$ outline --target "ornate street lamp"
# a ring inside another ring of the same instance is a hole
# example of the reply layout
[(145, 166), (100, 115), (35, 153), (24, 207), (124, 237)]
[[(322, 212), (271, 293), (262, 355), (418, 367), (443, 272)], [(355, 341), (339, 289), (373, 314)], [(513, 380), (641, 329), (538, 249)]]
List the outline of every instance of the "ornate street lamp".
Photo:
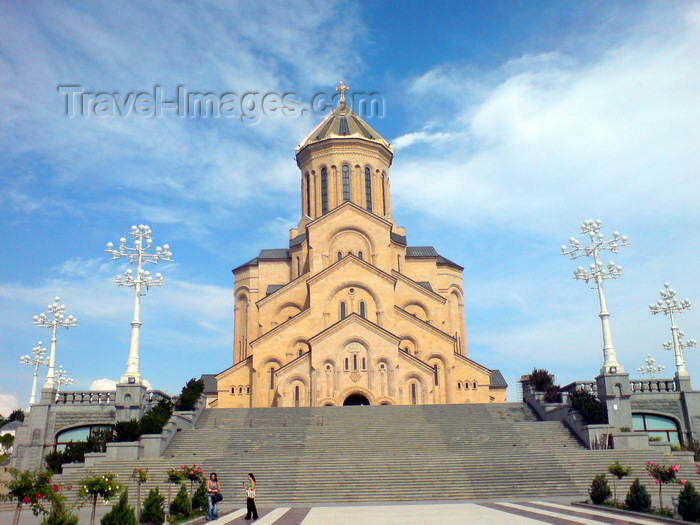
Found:
[(600, 306), (600, 316), (602, 327), (604, 363), (601, 370), (601, 374), (612, 373), (623, 373), (623, 367), (618, 363), (611, 335), (609, 321), (609, 313), (607, 309), (603, 286), (603, 280), (608, 279), (617, 279), (622, 273), (622, 267), (609, 262), (606, 268), (600, 260), (601, 251), (608, 251), (618, 253), (618, 248), (628, 245), (627, 237), (614, 232), (611, 240), (605, 241), (603, 235), (600, 231), (603, 221), (590, 219), (583, 222), (579, 233), (589, 236), (590, 246), (581, 246), (580, 241), (573, 237), (569, 239), (570, 249), (565, 246), (561, 247), (562, 255), (570, 255), (572, 261), (581, 257), (590, 257), (593, 261), (587, 270), (580, 266), (574, 271), (574, 279), (593, 283), (593, 288), (597, 288)]
[(49, 359), (44, 357), (46, 350), (42, 345), (40, 340), (35, 348), (32, 349), (33, 358), (26, 354), (20, 358), (20, 364), (28, 365), (34, 367), (32, 387), (29, 403), (28, 413), (31, 409), (31, 407), (35, 402), (35, 395), (39, 366), (48, 365)]
[(650, 379), (654, 380), (654, 374), (663, 372), (665, 370), (665, 366), (661, 365), (656, 366), (656, 361), (649, 353), (648, 356), (644, 361), (646, 366), (638, 368), (638, 372), (643, 375), (648, 373), (650, 375)]
[[(693, 348), (697, 346), (697, 341), (693, 339), (689, 339), (688, 341), (684, 341), (685, 336), (684, 332), (679, 330), (678, 333), (678, 346), (681, 351), (686, 349)], [(662, 343), (663, 349), (668, 351), (670, 350), (674, 350), (673, 340)]]
[(116, 260), (126, 256), (132, 265), (137, 265), (135, 274), (130, 268), (125, 271), (124, 276), (117, 275), (114, 280), (117, 286), (133, 287), (135, 291), (135, 298), (134, 317), (131, 323), (132, 329), (130, 347), (126, 371), (121, 379), (121, 383), (140, 384), (144, 381), (140, 372), (139, 341), (140, 317), (140, 298), (144, 295), (143, 288), (147, 290), (154, 286), (161, 286), (165, 284), (162, 275), (157, 272), (153, 278), (149, 271), (144, 270), (143, 266), (147, 263), (157, 264), (161, 261), (172, 261), (172, 255), (167, 244), (157, 247), (154, 254), (149, 252), (152, 245), (151, 230), (147, 225), (131, 226), (130, 235), (134, 236), (134, 248), (126, 247), (126, 239), (121, 237), (118, 249), (114, 249), (114, 245), (110, 241), (107, 245), (107, 252), (112, 255), (112, 260)]
[(664, 283), (664, 290), (660, 291), (660, 299), (654, 304), (649, 305), (650, 312), (654, 315), (661, 313), (670, 317), (672, 340), (664, 344), (663, 347), (669, 350), (673, 348), (675, 356), (676, 376), (688, 376), (685, 366), (682, 349), (695, 346), (696, 342), (692, 339), (683, 344), (680, 336), (678, 327), (675, 322), (674, 314), (679, 314), (691, 308), (691, 302), (687, 299), (680, 301), (677, 299), (675, 291), (671, 289), (669, 283)]
[(57, 394), (60, 389), (60, 385), (69, 385), (74, 383), (74, 379), (66, 377), (67, 374), (62, 365), (59, 368), (56, 381), (57, 385)]
[(43, 313), (33, 317), (33, 324), (39, 327), (49, 327), (52, 331), (50, 354), (48, 365), (48, 372), (44, 388), (49, 389), (55, 388), (55, 364), (56, 334), (58, 327), (70, 328), (77, 326), (77, 318), (71, 315), (65, 318), (65, 306), (59, 304), (60, 298), (55, 296), (54, 303), (47, 306), (47, 313)]

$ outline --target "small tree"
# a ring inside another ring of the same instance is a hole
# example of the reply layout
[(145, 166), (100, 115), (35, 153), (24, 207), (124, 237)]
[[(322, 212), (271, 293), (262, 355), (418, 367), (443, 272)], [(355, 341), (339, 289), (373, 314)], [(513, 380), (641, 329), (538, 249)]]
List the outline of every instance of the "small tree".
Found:
[(3, 434), (0, 438), (0, 445), (2, 446), (3, 452), (4, 453), (8, 453), (12, 446), (13, 446), (14, 440), (14, 435), (13, 435), (9, 433), (5, 433), (7, 434)]
[(160, 494), (158, 486), (155, 488), (150, 490), (148, 495), (144, 502), (143, 508), (141, 513), (139, 522), (144, 524), (163, 525), (165, 518), (165, 514), (163, 509), (164, 501), (164, 497)]
[(191, 501), (187, 493), (186, 486), (182, 484), (175, 498), (170, 505), (169, 510), (170, 515), (175, 516), (187, 516), (191, 513), (192, 509)]
[(128, 503), (128, 490), (124, 489), (122, 492), (119, 500), (108, 513), (104, 515), (100, 521), (100, 525), (137, 525), (138, 522), (133, 508)]
[(661, 509), (663, 509), (662, 496), (662, 489), (665, 484), (679, 484), (684, 485), (683, 481), (677, 478), (677, 474), (680, 470), (679, 466), (674, 464), (667, 468), (665, 465), (653, 464), (650, 460), (647, 464), (646, 469), (650, 475), (655, 479), (655, 483), (659, 486), (659, 505)]
[(547, 388), (553, 385), (554, 380), (554, 376), (544, 369), (536, 369), (535, 367), (529, 377), (536, 392), (546, 392)]
[(15, 409), (10, 415), (7, 422), (16, 421), (24, 422), (25, 418), (25, 413), (20, 409)]
[(626, 507), (630, 510), (640, 512), (646, 512), (651, 506), (651, 498), (645, 486), (640, 482), (639, 478), (635, 478), (634, 482), (631, 485), (625, 500)]
[(606, 478), (604, 474), (596, 474), (589, 489), (589, 493), (591, 500), (594, 504), (602, 504), (612, 495)]
[(167, 475), (168, 489), (168, 502), (172, 501), (171, 500), (171, 495), (172, 485), (181, 483), (184, 479), (184, 465), (178, 469), (172, 468), (168, 471)]
[(598, 424), (607, 423), (607, 411), (605, 406), (592, 394), (582, 389), (579, 389), (570, 394), (571, 405), (573, 409), (577, 411), (587, 424)]
[(208, 507), (207, 490), (207, 482), (202, 482), (195, 492), (192, 498), (192, 510), (195, 511), (209, 508)]
[(613, 464), (608, 466), (608, 472), (614, 476), (613, 483), (613, 488), (614, 502), (617, 506), (616, 491), (616, 484), (617, 480), (620, 480), (625, 477), (630, 475), (632, 470), (631, 467), (622, 467), (622, 466), (617, 459)]
[(684, 521), (696, 522), (700, 517), (700, 495), (699, 495), (691, 482), (686, 482), (679, 495), (679, 502), (678, 511)]
[(163, 398), (149, 411), (142, 417), (139, 423), (138, 428), (139, 435), (148, 434), (160, 434), (163, 428), (172, 414), (173, 406), (169, 400)]
[(97, 501), (98, 497), (104, 500), (110, 500), (121, 491), (122, 487), (116, 480), (116, 475), (112, 473), (106, 473), (102, 475), (92, 475), (81, 480), (79, 492), (82, 501), (91, 501), (92, 505), (92, 509), (90, 521), (90, 525), (94, 525)]
[[(54, 484), (51, 491), (47, 494), (46, 498), (51, 504), (51, 510), (48, 515), (42, 520), (41, 525), (78, 525), (79, 519), (77, 515), (69, 509), (66, 503), (66, 498), (62, 491), (62, 486)], [(67, 490), (71, 490), (70, 485)]]
[(193, 410), (197, 402), (204, 390), (204, 382), (200, 379), (191, 378), (183, 388), (176, 404), (176, 410), (185, 411)]
[(118, 442), (131, 442), (136, 441), (140, 438), (139, 427), (139, 422), (135, 418), (127, 421), (120, 421), (115, 424), (114, 434), (114, 440)]
[(201, 482), (204, 480), (204, 476), (203, 469), (195, 464), (191, 467), (185, 465), (180, 467), (183, 473), (183, 479), (188, 479), (190, 482), (190, 498), (193, 494), (193, 487), (195, 482)]
[(141, 493), (141, 485), (147, 481), (149, 477), (148, 474), (148, 468), (144, 469), (135, 468), (132, 473), (132, 479), (136, 480), (137, 486), (137, 498), (136, 513), (137, 517), (140, 517)]
[(2, 483), (9, 489), (3, 498), (12, 501), (16, 501), (15, 513), (13, 520), (13, 525), (19, 524), (19, 518), (23, 505), (30, 505), (33, 513), (35, 516), (46, 512), (43, 506), (44, 498), (51, 489), (51, 475), (50, 471), (34, 470), (21, 472), (13, 468), (5, 468), (5, 472), (10, 474), (11, 479)]

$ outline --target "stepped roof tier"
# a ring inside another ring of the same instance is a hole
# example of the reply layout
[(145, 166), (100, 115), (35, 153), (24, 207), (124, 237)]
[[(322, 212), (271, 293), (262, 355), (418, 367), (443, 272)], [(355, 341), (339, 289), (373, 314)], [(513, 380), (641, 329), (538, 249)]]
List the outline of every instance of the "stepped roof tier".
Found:
[(265, 249), (233, 270), (235, 303), (233, 365), (216, 376), (216, 393), (208, 389), (209, 407), (293, 407), (356, 404), (416, 405), (504, 402), (507, 384), (500, 373), (468, 358), (464, 308), (463, 267), (440, 254), (433, 246), (408, 246), (405, 229), (397, 225), (391, 213), (390, 168), (393, 158), (393, 147), (345, 104), (343, 96), (337, 108), (315, 127), (295, 150), (301, 185), (300, 221), (289, 233), (289, 248)]

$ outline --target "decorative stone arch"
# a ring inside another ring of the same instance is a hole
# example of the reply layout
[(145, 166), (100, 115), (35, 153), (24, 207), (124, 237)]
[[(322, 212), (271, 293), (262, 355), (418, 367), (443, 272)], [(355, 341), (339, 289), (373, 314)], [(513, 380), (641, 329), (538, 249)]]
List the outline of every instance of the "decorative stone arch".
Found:
[(342, 404), (344, 400), (348, 397), (353, 394), (359, 394), (365, 396), (368, 400), (371, 406), (377, 404), (374, 396), (372, 392), (366, 388), (359, 386), (355, 385), (347, 388), (341, 392), (338, 396), (339, 404), (343, 405)]
[(321, 398), (323, 399), (319, 399), (316, 406), (337, 406), (336, 401), (332, 398)]
[(394, 364), (392, 360), (388, 356), (381, 355), (373, 360), (373, 368), (378, 369), (380, 364), (384, 364), (387, 371), (394, 369)]
[(286, 387), (284, 391), (289, 391), (290, 406), (296, 406), (296, 387), (300, 386), (299, 399), (299, 407), (306, 406), (310, 406), (309, 399), (309, 382), (308, 377), (298, 373), (296, 373), (287, 378), (285, 382)]
[[(266, 378), (264, 383), (269, 390), (273, 390), (275, 386), (274, 375), (283, 365), (281, 360), (274, 356), (269, 356), (265, 358), (261, 364), (261, 369), (264, 376)], [(274, 373), (270, 373), (273, 368)]]
[(464, 293), (462, 288), (456, 284), (451, 284), (447, 290), (447, 300), (445, 304), (447, 315), (449, 334), (457, 339), (456, 344), (456, 351), (461, 354), (464, 354), (464, 341), (459, 339), (464, 339), (465, 334), (461, 333), (463, 329), (464, 315)]
[(345, 234), (350, 234), (358, 236), (361, 240), (363, 245), (358, 247), (354, 248), (353, 253), (357, 254), (358, 251), (362, 251), (367, 254), (366, 260), (371, 262), (371, 254), (375, 253), (375, 246), (370, 234), (363, 229), (355, 226), (342, 226), (331, 232), (328, 237), (329, 241), (328, 245), (329, 249), (328, 255), (330, 261), (335, 261), (334, 255), (340, 250), (344, 256), (347, 255), (347, 250), (343, 249), (338, 249), (337, 245), (340, 241), (340, 237)]
[[(343, 362), (343, 370), (345, 370), (345, 359), (348, 358), (350, 365), (348, 369), (351, 371), (367, 371), (372, 361), (371, 358), (371, 351), (369, 343), (364, 339), (358, 336), (350, 336), (339, 345), (340, 351), (339, 357), (342, 364)], [(348, 347), (353, 344), (357, 344), (362, 347), (364, 354), (359, 356), (358, 359), (357, 367), (355, 367), (348, 353)], [(365, 367), (362, 366), (362, 359), (365, 359)]]
[(405, 350), (408, 348), (408, 353), (413, 355), (417, 355), (420, 350), (420, 346), (418, 340), (413, 335), (407, 334), (400, 335), (401, 339), (399, 346), (400, 349)]
[(247, 357), (247, 348), (249, 337), (248, 338), (249, 313), (251, 302), (250, 290), (245, 286), (241, 286), (235, 290), (234, 317), (236, 338), (234, 355), (237, 356), (236, 361), (241, 361)]
[(395, 401), (391, 398), (387, 397), (378, 397), (376, 400), (376, 404), (379, 405), (396, 405)]
[(281, 324), (301, 312), (302, 306), (297, 303), (293, 301), (288, 301), (283, 303), (278, 306), (275, 312), (275, 319), (278, 324)]
[(373, 301), (377, 318), (375, 323), (380, 326), (382, 325), (381, 320), (381, 313), (383, 312), (381, 299), (377, 292), (360, 281), (346, 281), (346, 282), (339, 284), (328, 292), (324, 305), (324, 312), (329, 313), (331, 312), (331, 304), (340, 291), (346, 288), (357, 288), (362, 290), (369, 294)]
[(291, 360), (295, 359), (300, 356), (299, 350), (303, 349), (302, 354), (310, 351), (311, 347), (307, 339), (303, 337), (298, 337), (291, 340), (287, 347), (287, 354), (291, 354)]
[(402, 308), (404, 310), (410, 314), (426, 322), (430, 322), (432, 320), (430, 308), (423, 302), (415, 299), (410, 299), (412, 300), (407, 301)]

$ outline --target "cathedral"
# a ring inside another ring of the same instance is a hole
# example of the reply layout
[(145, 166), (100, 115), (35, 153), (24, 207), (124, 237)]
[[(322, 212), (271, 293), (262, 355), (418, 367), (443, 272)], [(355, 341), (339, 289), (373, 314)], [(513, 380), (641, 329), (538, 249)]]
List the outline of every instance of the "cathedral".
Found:
[(301, 220), (290, 232), (288, 248), (263, 249), (256, 257), (233, 269), (235, 303), (233, 365), (216, 375), (216, 390), (208, 393), (209, 407), (218, 408), (439, 404), (505, 402), (507, 385), (501, 373), (468, 359), (463, 298), (462, 267), (440, 255), (432, 246), (408, 246), (406, 232), (392, 218), (389, 172), (393, 158), (393, 147), (346, 104), (343, 90), (338, 105), (295, 149), (301, 181)]

